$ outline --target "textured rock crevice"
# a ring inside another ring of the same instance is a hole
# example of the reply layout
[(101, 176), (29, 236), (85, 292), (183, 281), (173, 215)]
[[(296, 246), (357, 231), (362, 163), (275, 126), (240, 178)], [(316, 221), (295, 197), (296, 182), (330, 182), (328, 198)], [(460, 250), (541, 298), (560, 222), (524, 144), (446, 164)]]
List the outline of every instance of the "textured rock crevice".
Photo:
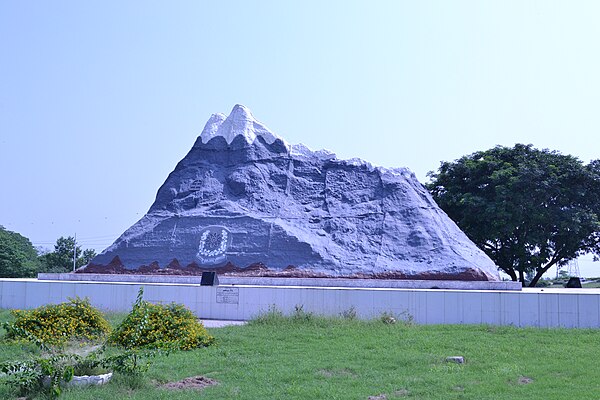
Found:
[(497, 269), (491, 260), (468, 239), (437, 205), (411, 172), (403, 167), (395, 169), (375, 167), (361, 160), (340, 160), (328, 151), (313, 151), (302, 145), (291, 146), (253, 118), (245, 107), (237, 105), (229, 116), (213, 115), (193, 147), (160, 188), (155, 201), (146, 215), (92, 261), (88, 271), (110, 266), (115, 271), (127, 272), (139, 268), (163, 272), (165, 267), (169, 270), (196, 272), (205, 269), (268, 275), (382, 277), (402, 279), (445, 279), (498, 280)]

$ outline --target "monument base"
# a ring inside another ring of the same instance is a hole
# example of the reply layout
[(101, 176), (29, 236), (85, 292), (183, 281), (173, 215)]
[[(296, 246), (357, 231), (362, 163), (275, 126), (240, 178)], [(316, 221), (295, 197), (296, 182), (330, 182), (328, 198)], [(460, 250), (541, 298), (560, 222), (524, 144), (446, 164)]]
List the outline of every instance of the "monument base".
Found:
[[(231, 276), (219, 275), (219, 283), (223, 285), (281, 286), (294, 287), (316, 287), (371, 288), (422, 289), (487, 290), (500, 290), (519, 291), (523, 288), (520, 282), (506, 281), (463, 281), (441, 280), (397, 280), (375, 279), (325, 278), (298, 278)], [(79, 281), (152, 283), (201, 284), (201, 276), (152, 275), (114, 274), (61, 273), (57, 274), (40, 273), (37, 280)]]

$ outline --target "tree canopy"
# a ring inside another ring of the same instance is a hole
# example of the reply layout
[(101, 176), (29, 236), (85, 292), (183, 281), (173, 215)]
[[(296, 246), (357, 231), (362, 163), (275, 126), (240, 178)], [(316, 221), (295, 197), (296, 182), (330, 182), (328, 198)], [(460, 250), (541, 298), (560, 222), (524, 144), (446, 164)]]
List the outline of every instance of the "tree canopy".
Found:
[(0, 277), (32, 277), (36, 275), (39, 266), (38, 255), (36, 250), (28, 239), (18, 233), (7, 230), (2, 226), (0, 226)]
[(78, 268), (89, 263), (92, 258), (95, 257), (96, 253), (93, 249), (82, 250), (81, 246), (76, 246), (76, 241), (74, 237), (68, 236), (70, 237), (60, 237), (54, 246), (54, 251), (43, 255), (41, 257), (44, 272), (50, 272), (54, 273), (69, 272), (73, 271), (73, 258), (74, 246), (76, 253), (76, 267)]
[(96, 255), (95, 250), (91, 249), (82, 250), (81, 246), (77, 246), (74, 237), (61, 237), (57, 240), (53, 251), (45, 254), (39, 255), (37, 250), (33, 246), (29, 239), (23, 236), (18, 233), (7, 230), (0, 224), (0, 278), (6, 278), (35, 277), (38, 272), (52, 272), (56, 273), (73, 271), (73, 250), (75, 246), (76, 252), (76, 267), (78, 268), (89, 263)]
[(518, 144), (511, 148), (499, 146), (489, 150), (477, 152), (463, 157), (453, 162), (442, 162), (438, 171), (429, 173), (431, 181), (427, 186), (437, 203), (478, 246), (513, 280), (525, 283), (526, 274), (534, 275), (528, 285), (535, 286), (541, 276), (553, 266), (561, 266), (583, 254), (592, 253), (596, 256), (600, 255), (600, 159), (585, 165), (575, 157), (548, 150), (538, 150), (529, 145)]

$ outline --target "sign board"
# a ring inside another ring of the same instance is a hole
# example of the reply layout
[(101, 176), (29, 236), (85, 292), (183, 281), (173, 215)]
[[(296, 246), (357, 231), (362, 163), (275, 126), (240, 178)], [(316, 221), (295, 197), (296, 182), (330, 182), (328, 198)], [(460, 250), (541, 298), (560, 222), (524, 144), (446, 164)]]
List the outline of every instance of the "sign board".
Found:
[(239, 304), (239, 288), (225, 287), (217, 287), (216, 296), (216, 302), (218, 303), (235, 304)]

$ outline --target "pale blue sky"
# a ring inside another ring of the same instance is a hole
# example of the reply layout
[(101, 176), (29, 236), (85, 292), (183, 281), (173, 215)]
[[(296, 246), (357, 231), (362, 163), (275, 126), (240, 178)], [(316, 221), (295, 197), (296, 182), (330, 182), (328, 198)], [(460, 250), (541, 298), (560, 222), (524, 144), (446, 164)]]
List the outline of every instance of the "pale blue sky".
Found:
[[(600, 157), (600, 23), (600, 1), (188, 1), (155, 2), (89, 1), (0, 1), (0, 224), (31, 238), (35, 244), (50, 247), (57, 237), (77, 233), (85, 246), (102, 250), (148, 210), (161, 183), (190, 148), (212, 112), (228, 113), (236, 102), (247, 105), (257, 118), (289, 142), (330, 149), (341, 158), (360, 157), (378, 165), (410, 167), (421, 180), (441, 162), (500, 144), (528, 143), (574, 155), (586, 162)], [(597, 262), (592, 275), (600, 275)]]

